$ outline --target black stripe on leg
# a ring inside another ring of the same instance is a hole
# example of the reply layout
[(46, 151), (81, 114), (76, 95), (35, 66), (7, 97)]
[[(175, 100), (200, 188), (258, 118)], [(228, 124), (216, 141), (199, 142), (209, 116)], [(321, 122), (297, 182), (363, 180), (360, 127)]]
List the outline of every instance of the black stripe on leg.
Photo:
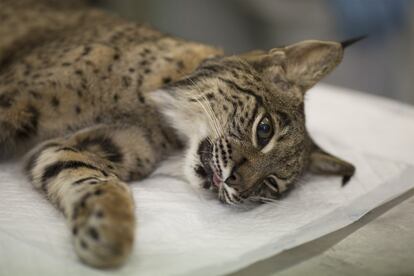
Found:
[(80, 152), (76, 149), (71, 147), (63, 147), (58, 149), (57, 148), (56, 152), (63, 151)]
[(76, 181), (71, 184), (76, 185), (78, 185), (86, 181), (91, 180), (95, 180), (99, 181), (99, 179), (95, 177), (85, 177), (87, 178), (83, 178)]
[(79, 142), (75, 147), (79, 150), (90, 150), (92, 153), (94, 149), (90, 149), (94, 146), (99, 146), (105, 156), (105, 158), (112, 162), (118, 163), (123, 161), (123, 155), (120, 148), (109, 138), (108, 137), (98, 136), (99, 137), (94, 137), (92, 138), (88, 137)]
[(40, 156), (43, 152), (44, 151), (49, 148), (54, 147), (60, 146), (60, 144), (52, 142), (44, 145), (36, 152), (31, 155), (26, 162), (24, 169), (25, 172), (28, 173), (29, 177), (32, 178), (31, 173), (32, 170), (36, 164), (37, 161)]
[(56, 176), (61, 172), (67, 169), (87, 168), (93, 170), (100, 171), (103, 175), (107, 175), (107, 173), (100, 169), (90, 164), (82, 162), (83, 161), (59, 161), (50, 165), (45, 168), (41, 179), (42, 186), (42, 190), (46, 192), (47, 190), (47, 183), (49, 179), (54, 177)]

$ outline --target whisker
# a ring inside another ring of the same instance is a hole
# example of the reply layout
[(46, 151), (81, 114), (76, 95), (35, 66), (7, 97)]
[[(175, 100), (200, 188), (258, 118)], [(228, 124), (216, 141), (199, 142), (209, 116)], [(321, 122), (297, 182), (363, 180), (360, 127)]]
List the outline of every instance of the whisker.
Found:
[[(195, 99), (200, 105), (203, 109), (207, 116), (214, 132), (217, 137), (220, 137), (220, 133), (217, 127), (216, 121), (215, 120), (213, 116), (214, 112), (212, 112), (211, 107), (209, 104), (207, 108), (205, 104), (196, 97), (192, 98)], [(203, 98), (206, 103), (208, 103), (208, 101), (201, 89), (193, 80), (189, 79), (193, 84), (194, 87), (198, 90), (201, 97)]]
[(192, 82), (198, 89), (200, 93), (201, 98), (203, 98), (207, 105), (207, 107), (209, 110), (212, 118), (212, 122), (213, 122), (218, 134), (221, 134), (216, 138), (221, 137), (222, 137), (224, 133), (220, 127), (219, 121), (214, 111), (211, 106), (210, 102), (209, 101), (206, 97), (205, 95), (202, 91), (198, 86), (199, 85), (195, 84), (192, 80)]

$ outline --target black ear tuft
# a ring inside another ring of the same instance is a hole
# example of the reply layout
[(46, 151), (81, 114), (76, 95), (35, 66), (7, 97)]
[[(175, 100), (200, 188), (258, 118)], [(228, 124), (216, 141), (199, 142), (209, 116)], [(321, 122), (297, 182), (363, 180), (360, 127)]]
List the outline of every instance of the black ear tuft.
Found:
[(340, 43), (342, 47), (343, 49), (344, 47), (344, 49), (353, 44), (367, 37), (367, 35), (362, 35), (364, 36), (360, 36), (349, 39), (344, 41)]
[(344, 177), (343, 175), (342, 182), (342, 187), (343, 187), (348, 183), (352, 176), (353, 175), (345, 175)]

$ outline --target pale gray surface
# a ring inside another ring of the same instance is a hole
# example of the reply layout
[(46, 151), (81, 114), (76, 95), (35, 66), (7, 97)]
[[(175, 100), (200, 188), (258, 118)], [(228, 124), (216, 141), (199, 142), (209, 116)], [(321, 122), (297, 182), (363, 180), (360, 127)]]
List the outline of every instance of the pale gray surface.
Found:
[(276, 256), (252, 265), (245, 269), (230, 275), (234, 276), (261, 275), (276, 275), (280, 276), (303, 275), (414, 275), (414, 190), (411, 191), (376, 209), (365, 216), (359, 221), (345, 228), (314, 241), (284, 252)]
[[(348, 25), (354, 21), (341, 22), (339, 9), (334, 9), (336, 3), (345, 1), (317, 0), (234, 0), (230, 1), (214, 0), (139, 0), (93, 0), (110, 10), (114, 11), (131, 20), (150, 23), (164, 31), (181, 37), (222, 47), (229, 53), (252, 50), (256, 48), (267, 49), (307, 39), (340, 40), (364, 34), (369, 34), (368, 39), (353, 46), (348, 50), (342, 63), (325, 81), (332, 84), (393, 98), (414, 104), (414, 79), (412, 75), (414, 68), (414, 1), (406, 1), (406, 19), (400, 18), (404, 23), (392, 29), (385, 19), (377, 31), (367, 33), (366, 28), (372, 21), (359, 20), (359, 27), (350, 32), (345, 33), (343, 24)], [(363, 17), (365, 3), (352, 1), (356, 17)], [(383, 1), (378, 1), (377, 6), (385, 8), (382, 16), (386, 17), (387, 11)], [(389, 6), (395, 1), (388, 1)], [(389, 26), (386, 32), (384, 26)]]

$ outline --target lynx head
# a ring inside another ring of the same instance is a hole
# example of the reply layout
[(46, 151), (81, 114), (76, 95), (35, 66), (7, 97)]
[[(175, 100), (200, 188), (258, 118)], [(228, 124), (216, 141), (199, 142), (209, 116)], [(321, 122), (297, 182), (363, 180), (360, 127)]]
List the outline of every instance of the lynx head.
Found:
[(336, 67), (340, 62), (343, 55), (344, 43), (316, 41), (305, 41), (282, 48), (276, 48), (269, 51), (254, 51), (242, 55), (215, 58), (204, 61), (192, 74), (153, 94), (153, 98), (178, 131), (188, 140), (188, 146), (186, 156), (185, 173), (190, 183), (214, 190), (222, 202), (233, 204), (239, 203), (247, 199), (263, 201), (276, 199), (291, 187), (306, 170), (316, 173), (342, 175), (345, 183), (355, 172), (354, 166), (324, 151), (310, 138), (305, 126), (304, 97), (306, 91)]

